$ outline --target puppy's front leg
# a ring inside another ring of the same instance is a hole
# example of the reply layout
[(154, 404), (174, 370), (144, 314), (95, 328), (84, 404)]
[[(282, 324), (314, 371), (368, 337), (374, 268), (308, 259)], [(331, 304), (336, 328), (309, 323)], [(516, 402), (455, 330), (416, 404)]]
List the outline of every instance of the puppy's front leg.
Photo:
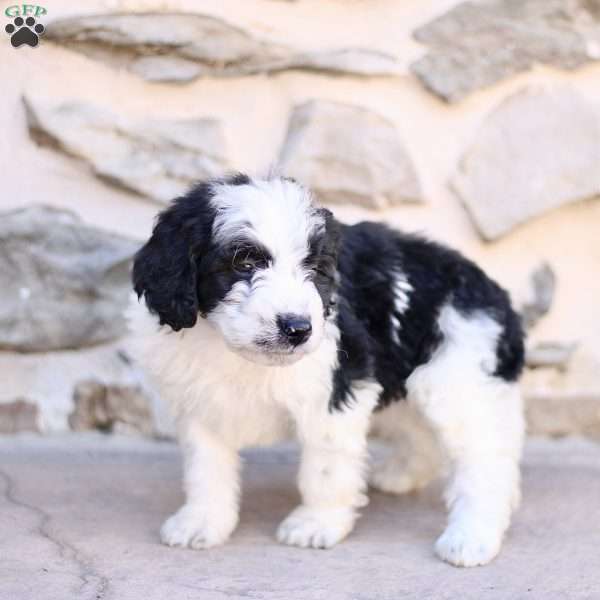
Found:
[(302, 411), (295, 416), (299, 437), (303, 447), (298, 482), (303, 502), (281, 524), (277, 533), (278, 540), (283, 543), (302, 547), (329, 548), (347, 536), (352, 531), (357, 515), (357, 508), (367, 505), (365, 477), (366, 442), (369, 420), (374, 400), (370, 399), (362, 402), (360, 398), (355, 402), (342, 408), (329, 410), (326, 401), (322, 406)]
[(229, 447), (214, 435), (196, 422), (181, 424), (179, 429), (180, 441), (184, 457), (184, 487), (186, 495), (186, 502), (178, 511), (165, 521), (161, 529), (161, 541), (168, 546), (188, 546), (195, 549), (203, 549), (224, 543), (229, 537), (238, 523), (239, 503), (239, 457), (237, 452)]

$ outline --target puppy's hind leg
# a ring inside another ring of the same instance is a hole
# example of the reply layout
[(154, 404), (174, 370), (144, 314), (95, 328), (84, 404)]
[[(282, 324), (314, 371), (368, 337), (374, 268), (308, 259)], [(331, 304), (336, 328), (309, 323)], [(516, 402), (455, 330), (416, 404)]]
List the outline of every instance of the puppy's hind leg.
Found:
[(430, 483), (437, 475), (441, 466), (439, 447), (434, 433), (417, 410), (404, 400), (400, 400), (382, 411), (374, 418), (373, 435), (389, 443), (391, 447), (391, 455), (373, 468), (370, 478), (371, 486), (380, 491), (393, 494), (403, 494), (420, 490)]
[(454, 472), (450, 483), (445, 492), (445, 499), (449, 510), (448, 525), (441, 537), (437, 540), (435, 548), (439, 557), (458, 566), (473, 566), (485, 564), (495, 557), (500, 549), (503, 536), (509, 526), (512, 511), (517, 507), (520, 497), (520, 479), (519, 460), (521, 452), (522, 428), (515, 413), (521, 410), (516, 408), (520, 401), (517, 393), (499, 394), (498, 402), (506, 401), (507, 413), (513, 413), (515, 426), (512, 431), (499, 432), (489, 424), (481, 433), (490, 437), (483, 445), (471, 441), (465, 444), (453, 438), (452, 434), (444, 436), (454, 464)]
[(442, 447), (450, 460), (452, 473), (444, 495), (449, 512), (447, 527), (436, 543), (435, 550), (440, 558), (457, 566), (473, 566), (486, 564), (498, 554), (513, 511), (520, 500), (520, 464), (525, 428), (520, 392), (517, 384), (494, 374), (496, 365), (496, 344), (498, 325), (488, 318), (468, 319), (455, 312), (442, 315), (442, 329), (447, 337), (430, 362), (418, 368), (406, 382), (409, 394), (437, 433)]
[(445, 392), (438, 389), (437, 396), (428, 398), (421, 396), (420, 401), (425, 413), (437, 429), (440, 441), (451, 462), (452, 473), (444, 495), (449, 512), (447, 527), (436, 543), (435, 550), (440, 558), (457, 566), (478, 566), (489, 562), (499, 553), (503, 537), (510, 524), (511, 513), (518, 505), (520, 497), (520, 462), (524, 432), (524, 425), (520, 394), (517, 385), (491, 380), (477, 387), (447, 388)]

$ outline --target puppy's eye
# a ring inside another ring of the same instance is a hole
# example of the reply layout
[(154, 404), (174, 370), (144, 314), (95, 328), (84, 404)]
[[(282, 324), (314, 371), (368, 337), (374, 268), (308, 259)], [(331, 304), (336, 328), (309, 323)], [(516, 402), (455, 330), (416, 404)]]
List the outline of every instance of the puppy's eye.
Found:
[(308, 279), (312, 280), (316, 277), (317, 273), (317, 267), (313, 265), (306, 265), (306, 275)]
[(257, 270), (267, 268), (267, 262), (264, 258), (260, 258), (246, 257), (247, 258), (237, 261), (233, 266), (235, 271), (242, 274), (250, 274)]
[(245, 261), (238, 265), (238, 270), (248, 273), (251, 272), (255, 270), (255, 265), (253, 262)]
[(307, 264), (309, 276), (313, 278), (317, 276), (324, 277), (328, 278), (330, 276), (326, 269), (322, 265), (318, 264)]

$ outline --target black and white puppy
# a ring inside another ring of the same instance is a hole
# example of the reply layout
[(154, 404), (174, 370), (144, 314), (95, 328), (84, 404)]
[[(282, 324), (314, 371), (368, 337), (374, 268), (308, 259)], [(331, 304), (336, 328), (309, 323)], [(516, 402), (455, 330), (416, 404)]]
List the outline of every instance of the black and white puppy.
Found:
[[(130, 316), (140, 358), (174, 413), (184, 456), (186, 502), (161, 528), (163, 543), (204, 549), (225, 542), (238, 524), (240, 448), (270, 444), (295, 434), (303, 446), (298, 482), (303, 502), (280, 525), (277, 536), (281, 542), (304, 547), (330, 547), (352, 532), (358, 509), (367, 503), (365, 473), (368, 432), (375, 431), (396, 444), (396, 452), (372, 475), (372, 484), (383, 491), (402, 493), (422, 487), (434, 477), (440, 448), (451, 469), (445, 497), (449, 511), (448, 524), (435, 546), (438, 556), (452, 564), (466, 566), (485, 564), (497, 554), (520, 495), (519, 465), (525, 428), (517, 380), (523, 365), (523, 333), (506, 293), (460, 253), (369, 221), (348, 227), (337, 222), (328, 210), (315, 206), (308, 190), (286, 178), (252, 179), (242, 174), (198, 185), (160, 214), (150, 239), (136, 256), (133, 274), (134, 286), (149, 310), (135, 303)], [(412, 444), (411, 453), (401, 452), (408, 439)]]

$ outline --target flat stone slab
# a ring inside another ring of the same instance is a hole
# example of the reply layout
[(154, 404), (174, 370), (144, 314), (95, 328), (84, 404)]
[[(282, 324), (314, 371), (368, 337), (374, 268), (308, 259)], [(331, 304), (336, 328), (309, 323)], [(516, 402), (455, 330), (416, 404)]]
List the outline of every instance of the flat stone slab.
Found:
[(374, 209), (388, 208), (406, 202), (423, 202), (420, 182), (411, 158), (394, 125), (382, 116), (363, 107), (323, 100), (312, 100), (295, 107), (291, 114), (288, 129), (279, 160), (279, 167), (284, 174), (301, 181), (313, 191), (320, 202), (354, 204)]
[(48, 29), (46, 38), (73, 50), (120, 69), (125, 68), (149, 81), (184, 83), (203, 76), (222, 77), (278, 72), (288, 69), (297, 69), (364, 76), (396, 75), (402, 72), (396, 57), (373, 49), (350, 46), (319, 50), (308, 48), (294, 48), (262, 38), (247, 30), (212, 15), (161, 11), (144, 13), (118, 13), (81, 16), (57, 20)]
[(600, 193), (600, 172), (596, 167), (600, 160), (600, 114), (596, 106), (568, 86), (558, 86), (551, 88), (530, 87), (522, 89), (506, 99), (488, 115), (475, 135), (473, 141), (461, 159), (451, 185), (465, 205), (482, 237), (487, 240), (493, 240), (513, 230), (516, 226), (566, 204), (594, 197)]
[(442, 15), (414, 31), (414, 38), (428, 47), (429, 52), (411, 65), (413, 71), (427, 89), (448, 102), (457, 102), (474, 91), (484, 88), (541, 64), (570, 71), (600, 58), (600, 10), (596, 0), (488, 0), (484, 2), (465, 2), (458, 4)]
[(35, 95), (22, 97), (31, 137), (38, 143), (58, 150), (87, 163), (95, 175), (104, 181), (164, 204), (184, 193), (197, 181), (219, 175), (228, 169), (229, 163), (222, 121), (209, 118), (200, 118), (169, 120), (150, 118), (139, 120), (115, 113), (95, 104), (76, 100), (60, 101)]
[(141, 243), (86, 224), (73, 212), (42, 205), (31, 205), (24, 208), (0, 212), (0, 346), (0, 350), (31, 353), (88, 347), (122, 337), (126, 325), (124, 315), (131, 293), (130, 267), (134, 255)]
[(499, 559), (484, 568), (456, 569), (437, 560), (432, 553), (433, 541), (443, 526), (444, 516), (437, 486), (416, 495), (397, 497), (374, 493), (354, 532), (345, 542), (331, 550), (306, 550), (280, 546), (274, 539), (275, 526), (298, 501), (294, 480), (298, 453), (289, 447), (247, 453), (241, 523), (228, 546), (205, 551), (166, 548), (158, 543), (159, 524), (181, 503), (179, 454), (172, 443), (89, 434), (49, 438), (28, 435), (0, 438), (0, 554), (2, 598), (36, 600), (93, 600), (238, 599), (291, 600), (395, 600), (402, 598), (497, 600), (522, 597), (530, 600), (599, 598), (600, 586), (600, 444), (576, 439), (529, 441), (524, 465), (524, 499)]

